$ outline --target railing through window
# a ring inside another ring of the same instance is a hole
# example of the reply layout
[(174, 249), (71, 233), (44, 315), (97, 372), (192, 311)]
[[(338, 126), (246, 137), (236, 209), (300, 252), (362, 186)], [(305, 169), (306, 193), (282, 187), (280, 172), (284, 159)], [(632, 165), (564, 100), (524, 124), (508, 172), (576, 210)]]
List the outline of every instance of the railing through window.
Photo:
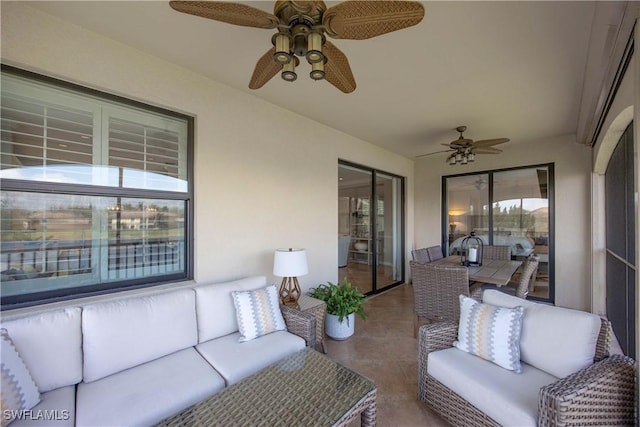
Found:
[[(9, 281), (67, 276), (92, 273), (97, 267), (93, 261), (95, 251), (90, 242), (48, 242), (44, 244), (37, 242), (2, 242), (0, 258), (0, 272), (2, 282)], [(110, 241), (107, 248), (108, 252), (107, 263), (108, 279), (134, 278), (182, 271), (184, 248), (184, 239), (157, 239), (122, 241)]]

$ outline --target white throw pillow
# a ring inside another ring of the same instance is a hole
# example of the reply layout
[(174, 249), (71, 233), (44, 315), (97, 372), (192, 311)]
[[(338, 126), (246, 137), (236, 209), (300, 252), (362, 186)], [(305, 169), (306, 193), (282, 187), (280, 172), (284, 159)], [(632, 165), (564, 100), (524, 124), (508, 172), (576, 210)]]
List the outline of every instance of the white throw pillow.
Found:
[(281, 330), (286, 330), (286, 325), (280, 309), (278, 294), (275, 284), (263, 288), (251, 291), (233, 291), (232, 294), (235, 307), (238, 325), (241, 336), (239, 340), (241, 342), (248, 341), (273, 332)]
[(17, 415), (17, 411), (31, 409), (40, 402), (40, 393), (28, 370), (11, 339), (6, 329), (0, 329), (1, 340), (0, 344), (1, 348), (1, 385), (2, 415), (0, 419), (3, 427), (10, 423)]
[(460, 294), (460, 316), (458, 334), (458, 340), (454, 342), (454, 347), (492, 362), (506, 369), (521, 373), (520, 352), (520, 337), (522, 326), (522, 320), (524, 311), (523, 307), (507, 308), (480, 303), (473, 299)]

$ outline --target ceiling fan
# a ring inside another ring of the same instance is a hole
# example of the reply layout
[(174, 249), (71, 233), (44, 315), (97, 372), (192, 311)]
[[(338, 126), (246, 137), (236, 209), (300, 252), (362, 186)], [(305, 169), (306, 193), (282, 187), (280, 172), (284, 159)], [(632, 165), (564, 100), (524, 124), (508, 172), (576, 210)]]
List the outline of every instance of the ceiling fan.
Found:
[(305, 57), (311, 68), (310, 77), (315, 80), (325, 79), (344, 93), (350, 93), (355, 90), (356, 84), (346, 55), (325, 38), (361, 40), (410, 27), (420, 22), (424, 15), (424, 6), (418, 1), (344, 1), (328, 9), (323, 1), (287, 1), (279, 0), (275, 2), (273, 14), (245, 4), (219, 1), (169, 1), (170, 6), (176, 11), (237, 25), (278, 30), (271, 38), (273, 46), (258, 60), (248, 87), (254, 89), (260, 88), (280, 71), (284, 81), (295, 81), (297, 77), (295, 68), (300, 62), (299, 57)]
[(446, 160), (449, 164), (454, 165), (458, 163), (463, 164), (475, 161), (475, 154), (498, 154), (503, 151), (492, 146), (508, 142), (509, 138), (504, 138), (488, 139), (475, 141), (464, 137), (463, 134), (467, 128), (466, 126), (460, 126), (455, 129), (461, 134), (457, 139), (448, 143), (441, 144), (450, 148), (449, 149), (425, 154), (417, 156), (418, 158), (440, 153), (447, 152), (451, 153)]

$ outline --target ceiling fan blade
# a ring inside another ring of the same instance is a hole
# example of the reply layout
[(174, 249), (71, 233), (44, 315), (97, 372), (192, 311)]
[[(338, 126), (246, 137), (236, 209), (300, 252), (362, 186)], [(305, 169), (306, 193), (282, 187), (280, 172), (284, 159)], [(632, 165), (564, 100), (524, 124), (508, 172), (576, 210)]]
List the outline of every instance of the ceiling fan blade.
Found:
[(350, 93), (354, 91), (356, 87), (356, 83), (354, 78), (347, 58), (344, 53), (327, 40), (325, 46), (324, 53), (327, 59), (327, 62), (325, 66), (325, 79), (341, 91), (345, 93)]
[(254, 7), (242, 4), (230, 2), (208, 1), (169, 1), (170, 7), (177, 11), (193, 15), (236, 25), (269, 29), (275, 28), (279, 25), (279, 20), (276, 16)]
[(329, 8), (323, 15), (323, 24), (326, 28), (326, 33), (333, 38), (358, 40), (370, 38), (387, 33), (399, 30), (418, 24), (424, 17), (424, 7), (420, 2), (412, 1), (361, 1), (353, 0), (343, 2)]
[(440, 150), (442, 151), (438, 151), (430, 153), (419, 155), (415, 157), (418, 158), (429, 156), (432, 155), (437, 154), (454, 151), (456, 150)]
[(276, 63), (273, 59), (273, 55), (275, 54), (275, 47), (273, 47), (265, 53), (257, 62), (249, 84), (249, 89), (259, 89), (265, 84), (281, 70), (281, 66)]
[(474, 147), (488, 147), (508, 142), (511, 140), (507, 138), (497, 138), (495, 139), (491, 139), (481, 140), (473, 142)]
[(487, 147), (485, 148), (475, 148), (473, 149), (473, 153), (478, 154), (497, 154), (502, 153), (502, 150), (495, 148)]

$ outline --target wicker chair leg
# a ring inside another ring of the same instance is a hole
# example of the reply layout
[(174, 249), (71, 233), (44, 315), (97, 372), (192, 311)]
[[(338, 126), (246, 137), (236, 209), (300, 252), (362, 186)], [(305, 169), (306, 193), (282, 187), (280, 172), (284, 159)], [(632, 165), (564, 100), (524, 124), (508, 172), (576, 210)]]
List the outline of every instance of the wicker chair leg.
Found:
[(418, 334), (419, 316), (417, 315), (418, 314), (414, 315), (414, 338), (418, 339), (416, 338), (418, 338), (417, 332)]

